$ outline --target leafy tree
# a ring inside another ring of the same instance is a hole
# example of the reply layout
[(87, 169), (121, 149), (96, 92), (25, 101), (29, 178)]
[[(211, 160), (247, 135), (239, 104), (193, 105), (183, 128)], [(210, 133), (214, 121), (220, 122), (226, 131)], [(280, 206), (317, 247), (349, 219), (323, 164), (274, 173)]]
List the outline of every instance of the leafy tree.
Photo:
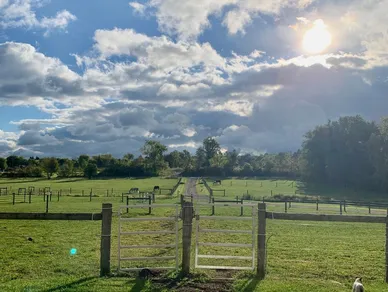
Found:
[(145, 157), (145, 162), (146, 166), (150, 169), (156, 174), (161, 170), (162, 170), (168, 166), (164, 159), (163, 153), (167, 151), (167, 147), (159, 142), (157, 141), (147, 140), (141, 150), (141, 151)]
[(41, 162), (41, 166), (46, 173), (48, 179), (51, 179), (52, 175), (58, 171), (59, 164), (58, 163), (57, 159), (53, 157), (49, 158), (44, 158), (40, 160)]
[(80, 168), (81, 168), (83, 171), (88, 164), (89, 160), (90, 159), (88, 155), (80, 155), (78, 159), (78, 163)]
[(213, 138), (211, 137), (207, 137), (203, 142), (203, 148), (205, 152), (207, 161), (206, 160), (206, 165), (209, 166), (210, 164), (210, 160), (215, 156), (220, 153), (221, 148), (220, 147), (219, 143)]
[(28, 161), (24, 158), (19, 156), (12, 155), (8, 157), (7, 156), (6, 162), (8, 167), (13, 168), (17, 167), (24, 166), (28, 165)]
[(206, 153), (203, 147), (199, 147), (196, 151), (196, 168), (199, 169), (206, 166), (207, 165), (206, 154)]
[(4, 171), (7, 167), (7, 160), (5, 158), (1, 158), (0, 156), (0, 170)]
[(96, 163), (92, 162), (89, 162), (85, 168), (84, 171), (84, 175), (90, 179), (98, 174), (98, 169)]
[(123, 156), (123, 160), (127, 163), (131, 163), (134, 159), (134, 155), (130, 153), (128, 153)]
[(74, 164), (72, 160), (66, 159), (63, 164), (60, 166), (59, 171), (60, 176), (65, 177), (69, 177), (73, 174), (74, 168)]

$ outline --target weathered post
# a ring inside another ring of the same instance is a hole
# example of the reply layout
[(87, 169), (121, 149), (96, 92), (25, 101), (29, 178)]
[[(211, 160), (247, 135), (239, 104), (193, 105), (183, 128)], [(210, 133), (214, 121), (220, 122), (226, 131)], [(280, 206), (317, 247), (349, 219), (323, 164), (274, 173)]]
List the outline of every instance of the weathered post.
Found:
[(287, 199), (285, 202), (285, 213), (287, 213)]
[(52, 200), (52, 192), (50, 190), (49, 199), (50, 197), (50, 203)]
[[(240, 203), (241, 205), (240, 216), (243, 216), (243, 200), (241, 197)], [(238, 202), (238, 199), (237, 200)]]
[(149, 216), (152, 212), (152, 206), (151, 208), (152, 204), (152, 197), (150, 194), (148, 198), (149, 210)]
[(320, 210), (319, 209), (319, 201), (317, 198), (316, 203), (316, 211)]
[(13, 195), (13, 205), (15, 205), (15, 193), (11, 194)]
[(340, 215), (342, 215), (342, 201), (340, 201)]
[(194, 214), (193, 203), (189, 202), (184, 202), (182, 206), (182, 220), (183, 222), (182, 241), (183, 246), (182, 251), (182, 271), (183, 275), (188, 275), (190, 272), (191, 247), (192, 227), (192, 223)]
[(346, 214), (347, 211), (346, 210), (346, 200), (344, 200), (343, 203), (343, 210)]
[(129, 203), (129, 196), (127, 196), (126, 199), (126, 213), (129, 213), (129, 207), (128, 209)]
[(386, 235), (385, 252), (385, 282), (388, 283), (388, 215), (386, 218)]
[(48, 213), (49, 199), (49, 195), (45, 195), (46, 199), (46, 213)]
[(57, 196), (57, 201), (59, 201), (60, 197), (60, 191), (58, 191)]
[(184, 196), (182, 193), (180, 197), (180, 202), (181, 206), (183, 206), (184, 200)]
[(212, 214), (210, 215), (215, 215), (215, 206), (214, 203), (215, 205), (214, 199), (213, 197), (212, 200)]
[(32, 190), (29, 194), (29, 204), (31, 204), (31, 202)]
[(266, 204), (264, 203), (259, 203), (258, 206), (258, 244), (257, 265), (257, 277), (260, 279), (264, 279), (265, 275), (265, 271), (266, 251)]
[(368, 207), (369, 211), (369, 214), (371, 214), (371, 207), (370, 202)]
[(111, 243), (111, 236), (112, 214), (112, 203), (102, 203), (102, 227), (101, 236), (100, 259), (100, 276), (106, 276), (110, 274), (110, 265)]

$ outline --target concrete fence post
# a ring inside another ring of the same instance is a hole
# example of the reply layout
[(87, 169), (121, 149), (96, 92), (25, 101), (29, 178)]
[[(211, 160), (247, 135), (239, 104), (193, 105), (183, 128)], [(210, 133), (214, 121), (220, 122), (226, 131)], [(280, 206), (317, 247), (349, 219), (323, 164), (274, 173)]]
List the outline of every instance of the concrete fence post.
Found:
[(106, 276), (110, 274), (110, 264), (111, 244), (112, 210), (112, 203), (102, 203), (102, 223), (101, 236), (100, 259), (100, 277)]
[(258, 243), (257, 264), (257, 277), (260, 279), (264, 279), (265, 275), (265, 269), (266, 263), (265, 265), (266, 257), (266, 204), (264, 203), (259, 203), (258, 206)]
[(182, 238), (182, 271), (183, 275), (188, 275), (190, 272), (191, 249), (192, 235), (192, 225), (194, 213), (193, 203), (189, 202), (183, 202), (182, 207), (182, 219), (183, 223)]

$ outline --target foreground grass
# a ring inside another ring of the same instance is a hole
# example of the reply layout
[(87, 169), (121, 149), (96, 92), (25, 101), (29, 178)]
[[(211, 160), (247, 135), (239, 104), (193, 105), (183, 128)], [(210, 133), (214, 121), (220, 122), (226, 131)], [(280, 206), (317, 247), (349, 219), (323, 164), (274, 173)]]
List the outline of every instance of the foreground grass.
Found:
[[(255, 281), (250, 273), (231, 273), (226, 275), (235, 279), (228, 289), (231, 291), (259, 291), (263, 292), (288, 291), (309, 292), (350, 291), (353, 279), (357, 276), (363, 276), (367, 291), (388, 291), (387, 285), (383, 283), (385, 266), (385, 225), (381, 224), (287, 221), (267, 220), (268, 256), (267, 278), (260, 282)], [(161, 284), (135, 281), (133, 277), (98, 278), (101, 222), (85, 221), (50, 221), (0, 220), (0, 291), (172, 291), (176, 289), (180, 291), (196, 291), (182, 287), (188, 281), (184, 279), (171, 288)], [(112, 250), (111, 261), (113, 273), (117, 268), (118, 223), (116, 214), (121, 203), (119, 197), (93, 198), (91, 203), (87, 198), (64, 197), (50, 205), (55, 211), (64, 212), (69, 209), (81, 212), (100, 211), (102, 199), (112, 202), (116, 213), (112, 225)], [(256, 222), (248, 221), (208, 220), (200, 219), (201, 228), (250, 230), (253, 224), (257, 228)], [(234, 235), (222, 233), (203, 233), (200, 238), (201, 242), (249, 243), (253, 240), (249, 234)], [(174, 238), (169, 235), (150, 235), (146, 236), (128, 236), (121, 238), (121, 242), (126, 245), (170, 243)], [(170, 222), (132, 222), (122, 226), (124, 231), (140, 230), (166, 230), (175, 228)], [(200, 249), (201, 254), (235, 255), (248, 256), (252, 253), (249, 249), (217, 248), (205, 246)], [(156, 256), (174, 255), (174, 248), (160, 249), (126, 250), (123, 256)], [(8, 211), (35, 211), (36, 206), (42, 206), (44, 202), (33, 204), (0, 205), (3, 211), (5, 205)], [(250, 265), (247, 261), (201, 259), (201, 264), (238, 265)], [(216, 215), (239, 216), (239, 208), (217, 207)], [(173, 216), (173, 209), (167, 208), (154, 208), (152, 216)], [(157, 203), (178, 203), (178, 198), (166, 199), (157, 197)], [(215, 271), (203, 271), (209, 277), (226, 276)], [(131, 211), (128, 216), (147, 216), (144, 211)], [(210, 215), (210, 207), (203, 207), (199, 212), (203, 215)], [(173, 262), (157, 261), (150, 265), (173, 265)], [(145, 262), (124, 262), (128, 266), (142, 266)], [(77, 248), (78, 252), (74, 257), (70, 255), (70, 248)], [(192, 255), (194, 260), (195, 227), (193, 230), (193, 244)], [(227, 291), (221, 289), (215, 290), (196, 288), (200, 291)], [(250, 212), (248, 207), (244, 213), (248, 217)], [(275, 205), (267, 208), (282, 208)], [(26, 237), (31, 237), (33, 241), (28, 241)], [(179, 245), (179, 257), (181, 252)]]

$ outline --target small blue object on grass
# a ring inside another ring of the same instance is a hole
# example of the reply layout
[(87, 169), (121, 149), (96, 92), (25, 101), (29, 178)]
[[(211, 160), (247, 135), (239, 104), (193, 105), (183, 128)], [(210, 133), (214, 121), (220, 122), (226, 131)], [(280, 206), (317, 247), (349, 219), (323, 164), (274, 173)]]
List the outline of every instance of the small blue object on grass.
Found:
[(72, 248), (70, 251), (70, 255), (76, 255), (77, 253), (77, 249), (76, 248)]

